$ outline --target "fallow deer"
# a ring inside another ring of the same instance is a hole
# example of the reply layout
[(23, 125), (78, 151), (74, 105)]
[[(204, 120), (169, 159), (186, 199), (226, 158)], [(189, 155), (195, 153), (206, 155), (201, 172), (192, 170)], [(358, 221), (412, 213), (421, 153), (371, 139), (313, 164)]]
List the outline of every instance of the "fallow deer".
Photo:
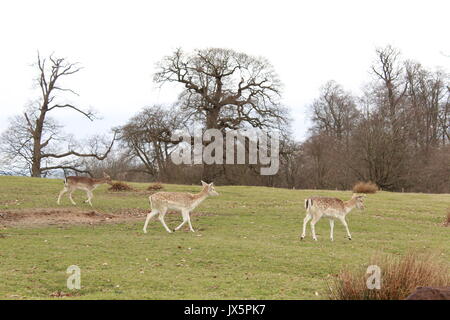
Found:
[(312, 197), (305, 200), (305, 208), (307, 213), (303, 223), (303, 231), (300, 239), (303, 240), (305, 236), (307, 223), (312, 219), (311, 224), (310, 222), (313, 239), (317, 241), (315, 230), (315, 224), (323, 217), (329, 218), (330, 224), (330, 237), (333, 242), (333, 236), (334, 220), (337, 219), (344, 225), (349, 240), (351, 240), (351, 236), (345, 217), (352, 209), (357, 208), (363, 211), (364, 207), (363, 200), (364, 196), (354, 194), (350, 200), (344, 201), (336, 198), (326, 197)]
[(159, 214), (159, 219), (167, 232), (171, 233), (172, 231), (167, 226), (164, 220), (164, 216), (169, 209), (181, 211), (183, 221), (174, 231), (178, 230), (187, 222), (191, 231), (195, 233), (190, 220), (190, 212), (209, 196), (217, 196), (219, 195), (215, 190), (213, 183), (208, 184), (202, 181), (201, 180), (203, 188), (200, 193), (194, 194), (183, 192), (159, 192), (152, 195), (149, 198), (151, 209), (150, 213), (148, 213), (143, 229), (144, 233), (147, 233), (147, 227), (150, 220), (155, 216)]
[(88, 199), (85, 202), (89, 203), (92, 208), (92, 201), (93, 195), (92, 191), (101, 185), (106, 183), (108, 184), (112, 184), (112, 180), (111, 180), (110, 176), (103, 172), (103, 178), (98, 179), (86, 177), (74, 176), (69, 176), (65, 178), (63, 190), (60, 193), (57, 202), (59, 206), (61, 198), (66, 192), (69, 192), (69, 198), (72, 204), (76, 205), (72, 197), (73, 192), (78, 189), (86, 191)]

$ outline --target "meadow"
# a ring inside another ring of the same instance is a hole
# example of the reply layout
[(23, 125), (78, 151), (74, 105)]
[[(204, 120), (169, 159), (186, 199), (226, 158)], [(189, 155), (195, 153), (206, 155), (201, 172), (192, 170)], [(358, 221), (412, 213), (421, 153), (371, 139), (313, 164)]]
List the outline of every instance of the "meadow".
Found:
[[(345, 200), (351, 197), (351, 191), (293, 190), (262, 187), (232, 186), (216, 186), (220, 196), (208, 198), (195, 210), (191, 220), (196, 233), (189, 232), (186, 224), (181, 231), (169, 234), (156, 218), (150, 222), (147, 235), (142, 232), (146, 211), (149, 211), (147, 184), (129, 183), (137, 190), (133, 192), (110, 192), (106, 184), (94, 191), (93, 208), (83, 202), (86, 198), (84, 191), (77, 191), (74, 195), (77, 206), (71, 205), (66, 194), (59, 208), (55, 202), (63, 185), (61, 179), (44, 179), (20, 177), (0, 177), (0, 299), (328, 299), (327, 281), (343, 268), (365, 269), (371, 257), (381, 253), (401, 255), (412, 249), (427, 252), (436, 252), (445, 262), (450, 260), (450, 229), (442, 224), (450, 204), (450, 194), (423, 194), (380, 192), (367, 196), (364, 211), (354, 210), (347, 217), (353, 239), (348, 241), (343, 225), (336, 221), (333, 243), (329, 238), (329, 223), (324, 218), (316, 226), (318, 242), (312, 240), (309, 225), (306, 240), (299, 241), (305, 211), (304, 198), (314, 195), (334, 196)], [(59, 210), (70, 220), (72, 214), (81, 212), (102, 217), (125, 215), (123, 219), (100, 219), (96, 222), (51, 223), (47, 224), (19, 223), (13, 224), (6, 222), (8, 215), (34, 214), (41, 211), (50, 216)], [(76, 264), (81, 270), (81, 289), (71, 291), (66, 288), (66, 268)], [(201, 190), (200, 181), (198, 185), (164, 185), (164, 191), (183, 191), (195, 193)], [(172, 229), (182, 222), (181, 213), (166, 215), (166, 222)]]

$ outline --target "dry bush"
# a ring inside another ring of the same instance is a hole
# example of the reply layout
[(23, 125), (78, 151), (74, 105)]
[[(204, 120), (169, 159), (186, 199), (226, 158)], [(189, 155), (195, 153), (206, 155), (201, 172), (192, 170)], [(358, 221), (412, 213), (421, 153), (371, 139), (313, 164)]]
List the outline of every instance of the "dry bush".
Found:
[(356, 193), (362, 193), (371, 194), (375, 193), (379, 190), (377, 185), (375, 183), (368, 181), (370, 182), (360, 182), (362, 181), (358, 182), (353, 186), (353, 192)]
[(380, 267), (381, 271), (381, 287), (379, 290), (375, 289), (368, 289), (366, 282), (370, 274), (366, 274), (366, 269), (357, 271), (345, 270), (341, 271), (334, 279), (328, 282), (330, 298), (336, 300), (397, 300), (404, 299), (419, 286), (445, 287), (450, 285), (449, 267), (447, 263), (440, 260), (438, 256), (433, 254), (421, 254), (414, 252), (410, 252), (402, 257), (386, 256), (372, 258), (371, 265), (376, 265)]
[(157, 191), (163, 189), (163, 185), (159, 182), (157, 182), (151, 185), (146, 189), (149, 191)]
[(117, 192), (130, 191), (134, 191), (134, 188), (133, 188), (129, 185), (124, 182), (122, 182), (118, 181), (120, 182), (115, 182), (111, 184), (111, 187), (107, 190)]

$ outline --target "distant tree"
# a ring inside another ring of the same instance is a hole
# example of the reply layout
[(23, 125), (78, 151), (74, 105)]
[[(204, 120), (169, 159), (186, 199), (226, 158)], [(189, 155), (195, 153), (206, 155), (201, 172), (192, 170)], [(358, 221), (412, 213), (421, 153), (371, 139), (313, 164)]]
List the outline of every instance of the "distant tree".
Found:
[(361, 125), (357, 128), (355, 138), (355, 152), (359, 160), (364, 166), (358, 172), (361, 179), (372, 181), (384, 189), (391, 190), (397, 190), (404, 182), (402, 178), (407, 170), (407, 163), (409, 155), (410, 145), (407, 143), (408, 139), (409, 115), (407, 111), (407, 94), (408, 84), (406, 80), (404, 63), (401, 59), (400, 52), (391, 46), (387, 46), (376, 50), (376, 61), (372, 66), (372, 71), (375, 79), (367, 89), (364, 96), (361, 100), (363, 105), (367, 106)]
[(170, 172), (171, 163), (169, 157), (171, 152), (176, 144), (171, 138), (174, 132), (182, 128), (182, 121), (184, 118), (183, 114), (173, 109), (166, 108), (159, 105), (144, 108), (144, 109), (129, 120), (127, 124), (120, 128), (120, 141), (134, 158), (139, 160), (143, 165), (142, 171), (158, 179), (166, 179)]
[(403, 62), (400, 59), (400, 51), (389, 45), (385, 47), (376, 49), (376, 61), (372, 66), (372, 71), (376, 78), (379, 82), (382, 89), (384, 89), (379, 91), (383, 95), (380, 95), (379, 105), (382, 112), (386, 112), (395, 130), (397, 120), (396, 117), (402, 110), (401, 109), (402, 100), (405, 96), (408, 85), (405, 79), (404, 66)]
[(52, 170), (60, 169), (87, 173), (81, 166), (78, 160), (81, 158), (90, 157), (102, 160), (106, 158), (114, 142), (114, 137), (111, 142), (106, 142), (101, 139), (92, 139), (81, 146), (72, 138), (63, 135), (61, 126), (48, 115), (55, 110), (72, 110), (92, 121), (96, 117), (91, 110), (84, 110), (71, 103), (66, 102), (62, 99), (61, 93), (78, 94), (71, 89), (61, 86), (62, 79), (75, 74), (81, 70), (77, 63), (70, 63), (64, 58), (58, 58), (51, 55), (47, 58), (41, 58), (38, 52), (37, 61), (35, 66), (39, 74), (35, 80), (41, 96), (26, 109), (22, 116), (13, 117), (7, 130), (1, 136), (1, 148), (10, 166), (18, 169), (26, 167), (32, 177), (40, 177)]
[[(202, 50), (196, 50), (192, 53), (185, 53), (180, 48), (171, 55), (164, 58), (159, 64), (159, 69), (154, 77), (155, 83), (180, 83), (184, 88), (180, 95), (180, 102), (182, 110), (186, 111), (192, 118), (202, 121), (205, 129), (218, 129), (224, 132), (228, 129), (237, 129), (245, 127), (262, 128), (278, 128), (287, 121), (286, 109), (280, 104), (281, 83), (273, 67), (266, 59), (254, 57), (228, 49), (211, 48)], [(204, 171), (203, 178), (209, 182), (213, 179), (217, 171), (215, 165), (204, 165)]]
[(350, 135), (352, 130), (356, 125), (360, 114), (356, 106), (354, 97), (349, 93), (344, 91), (341, 85), (340, 85), (334, 81), (328, 81), (321, 89), (319, 98), (314, 101), (312, 105), (312, 112), (313, 130), (319, 133), (323, 133), (336, 138), (340, 141), (347, 141)]
[(449, 82), (448, 74), (440, 70), (433, 72), (426, 70), (420, 63), (408, 61), (406, 64), (406, 79), (408, 84), (407, 97), (407, 112), (409, 116), (409, 122), (410, 138), (414, 144), (413, 147), (418, 148), (426, 154), (427, 154), (430, 148), (440, 144), (445, 145), (449, 138), (449, 121), (450, 115), (448, 90), (445, 85)]
[(299, 160), (300, 154), (300, 144), (291, 137), (292, 133), (288, 132), (282, 135), (280, 139), (280, 168), (279, 175), (281, 179), (278, 183), (282, 186), (290, 188), (294, 187), (298, 184), (298, 180), (303, 179), (300, 175), (300, 170), (301, 164)]

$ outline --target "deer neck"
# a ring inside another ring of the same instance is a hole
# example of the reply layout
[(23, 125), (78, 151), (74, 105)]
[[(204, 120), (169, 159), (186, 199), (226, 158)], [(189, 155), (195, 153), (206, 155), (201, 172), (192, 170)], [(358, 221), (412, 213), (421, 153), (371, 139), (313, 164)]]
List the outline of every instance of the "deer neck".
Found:
[(356, 207), (356, 199), (353, 199), (353, 198), (349, 200), (344, 202), (345, 213), (347, 214), (351, 211)]
[(207, 188), (203, 188), (201, 192), (198, 193), (193, 196), (195, 206), (197, 206), (208, 197), (208, 192)]

